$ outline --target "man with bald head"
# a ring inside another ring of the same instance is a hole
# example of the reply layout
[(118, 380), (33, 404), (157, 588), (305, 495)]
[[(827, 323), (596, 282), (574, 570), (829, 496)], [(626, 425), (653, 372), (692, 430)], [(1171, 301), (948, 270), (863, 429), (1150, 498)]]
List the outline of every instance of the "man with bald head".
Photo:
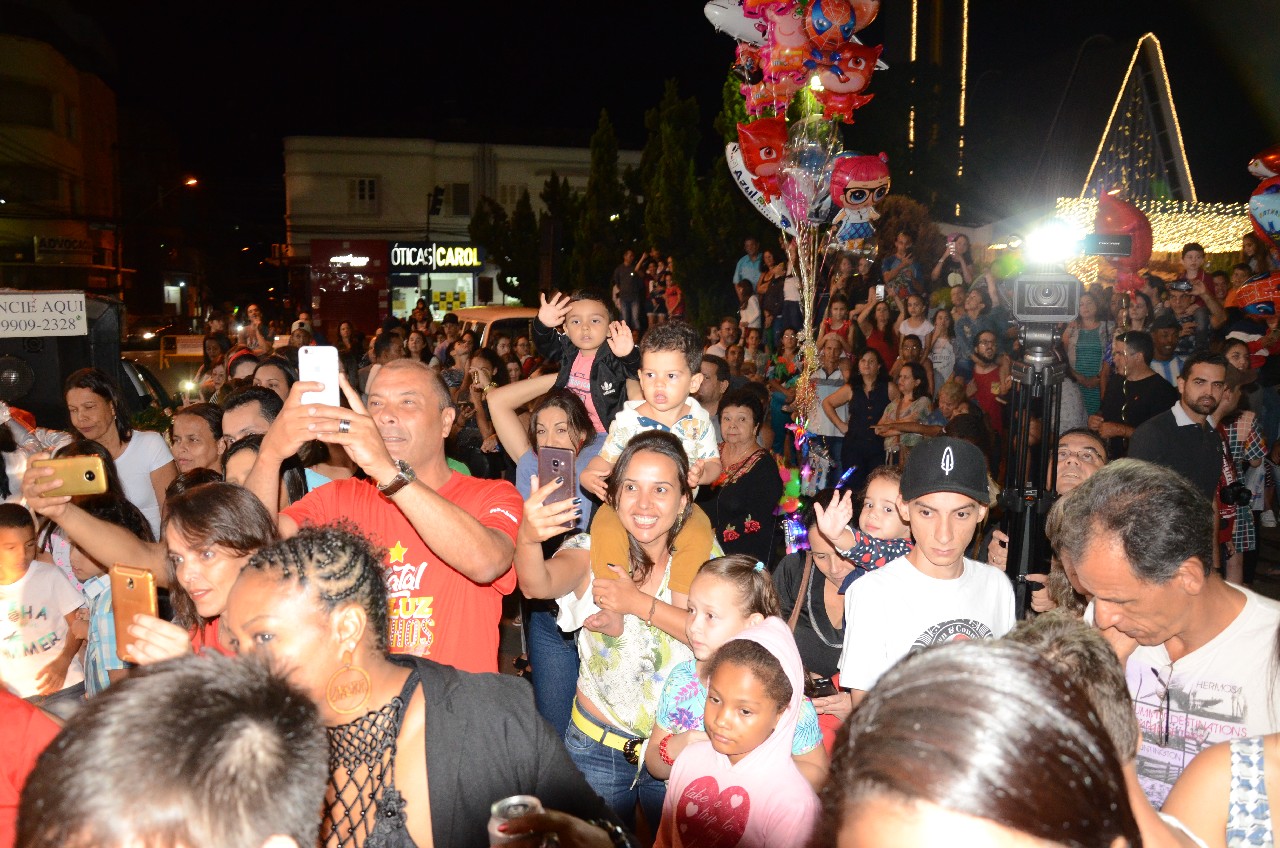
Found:
[(501, 597), (514, 590), (514, 542), (523, 502), (510, 482), (468, 477), (452, 471), (445, 462), (444, 442), (457, 414), (440, 376), (418, 360), (401, 359), (384, 364), (369, 384), (367, 407), (342, 375), (338, 379), (351, 409), (302, 402), (303, 393), (321, 390), (321, 383), (296, 382), (282, 410), (265, 436), (258, 459), (246, 483), (273, 513), (278, 496), (280, 464), (309, 439), (340, 445), (369, 478), (338, 480), (312, 492), (278, 514), (281, 535), (290, 536), (302, 525), (349, 521), (386, 553), (384, 576), (390, 597), (388, 646), (392, 652), (414, 654), (469, 671), (496, 671)]

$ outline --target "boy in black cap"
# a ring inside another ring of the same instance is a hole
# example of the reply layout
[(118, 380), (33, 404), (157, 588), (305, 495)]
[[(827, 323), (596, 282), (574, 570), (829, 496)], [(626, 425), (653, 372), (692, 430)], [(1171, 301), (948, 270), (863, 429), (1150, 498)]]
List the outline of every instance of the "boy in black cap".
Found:
[(901, 479), (898, 509), (903, 520), (909, 522), (915, 539), (915, 549), (852, 584), (845, 597), (845, 642), (840, 664), (842, 685), (851, 690), (854, 707), (884, 672), (910, 651), (958, 639), (999, 638), (1015, 624), (1015, 599), (1009, 579), (997, 568), (963, 557), (985, 515), (989, 498), (986, 461), (979, 447), (947, 436), (923, 441), (909, 456)]

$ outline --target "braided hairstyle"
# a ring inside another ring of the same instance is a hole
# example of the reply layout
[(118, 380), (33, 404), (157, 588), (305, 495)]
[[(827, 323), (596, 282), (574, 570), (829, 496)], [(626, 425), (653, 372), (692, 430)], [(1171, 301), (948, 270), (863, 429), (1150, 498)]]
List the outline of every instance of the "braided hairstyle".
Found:
[(375, 647), (382, 652), (387, 650), (388, 608), (386, 591), (382, 576), (382, 551), (376, 548), (349, 522), (343, 521), (320, 526), (305, 526), (293, 537), (259, 549), (248, 561), (245, 569), (274, 573), (281, 583), (294, 583), (303, 589), (314, 589), (316, 598), (328, 613), (348, 604), (357, 604), (365, 610), (369, 628), (375, 637)]

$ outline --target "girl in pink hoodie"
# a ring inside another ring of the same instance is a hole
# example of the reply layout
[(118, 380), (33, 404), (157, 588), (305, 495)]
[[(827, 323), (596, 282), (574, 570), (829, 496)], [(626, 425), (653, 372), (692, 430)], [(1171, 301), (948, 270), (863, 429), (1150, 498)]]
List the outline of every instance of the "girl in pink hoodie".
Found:
[(819, 811), (818, 797), (796, 767), (791, 755), (792, 740), (803, 693), (803, 666), (792, 635), (782, 618), (770, 617), (724, 644), (709, 661), (705, 729), (709, 739), (689, 745), (677, 758), (670, 778), (657, 840), (657, 848), (796, 848), (806, 845)]

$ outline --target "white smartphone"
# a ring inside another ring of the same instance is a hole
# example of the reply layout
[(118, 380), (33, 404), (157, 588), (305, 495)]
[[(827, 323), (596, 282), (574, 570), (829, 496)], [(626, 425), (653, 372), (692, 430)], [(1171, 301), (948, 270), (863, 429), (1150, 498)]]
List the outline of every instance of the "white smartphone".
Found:
[(298, 352), (299, 362), (299, 380), (324, 383), (324, 391), (303, 393), (301, 399), (304, 404), (317, 403), (335, 407), (340, 406), (340, 389), (338, 380), (339, 368), (338, 350), (332, 346), (321, 346), (310, 345), (299, 348)]
[(876, 301), (885, 301), (885, 285), (877, 285), (875, 288)]

